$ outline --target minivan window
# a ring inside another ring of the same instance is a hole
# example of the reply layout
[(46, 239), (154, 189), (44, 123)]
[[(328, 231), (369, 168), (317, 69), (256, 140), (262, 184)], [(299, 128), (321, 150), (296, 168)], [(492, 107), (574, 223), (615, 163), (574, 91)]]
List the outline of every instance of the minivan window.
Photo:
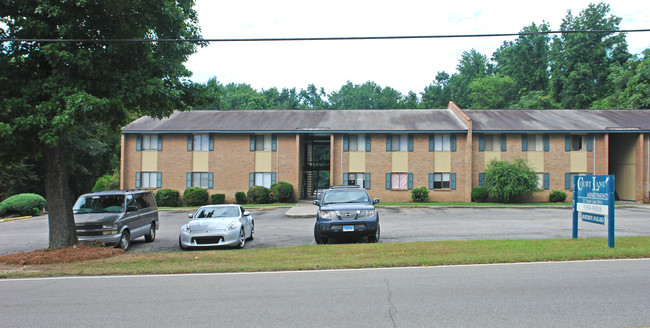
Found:
[(120, 213), (124, 211), (124, 195), (103, 195), (101, 196), (94, 196), (80, 197), (75, 204), (73, 208), (74, 213), (80, 214), (81, 213)]
[(137, 205), (139, 209), (147, 208), (148, 206), (146, 199), (145, 199), (143, 194), (135, 194), (135, 197)]

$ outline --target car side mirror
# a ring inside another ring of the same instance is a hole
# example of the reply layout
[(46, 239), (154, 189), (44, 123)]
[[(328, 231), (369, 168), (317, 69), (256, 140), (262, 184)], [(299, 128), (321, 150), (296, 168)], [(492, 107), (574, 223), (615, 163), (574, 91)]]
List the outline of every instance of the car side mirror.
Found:
[(188, 214), (188, 218), (193, 218), (194, 214), (193, 212), (192, 212)]
[(246, 216), (250, 216), (250, 212), (246, 211), (242, 213), (244, 214), (242, 215)]
[(373, 204), (379, 203), (380, 202), (379, 198), (374, 198), (373, 200)]
[(314, 205), (320, 206), (320, 201), (318, 200), (314, 200), (313, 202), (313, 206)]
[(131, 212), (136, 211), (139, 209), (135, 206), (130, 206), (127, 208), (127, 212)]

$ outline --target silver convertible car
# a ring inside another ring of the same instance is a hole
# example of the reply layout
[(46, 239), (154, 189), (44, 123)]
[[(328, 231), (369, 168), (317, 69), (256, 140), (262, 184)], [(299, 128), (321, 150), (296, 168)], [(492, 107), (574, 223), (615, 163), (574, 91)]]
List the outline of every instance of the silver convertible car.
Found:
[(254, 239), (254, 220), (251, 214), (238, 205), (208, 205), (200, 208), (194, 213), (188, 214), (191, 219), (187, 224), (182, 226), (179, 237), (179, 247), (184, 250), (191, 248), (206, 247), (227, 246), (241, 248), (245, 246), (246, 241)]

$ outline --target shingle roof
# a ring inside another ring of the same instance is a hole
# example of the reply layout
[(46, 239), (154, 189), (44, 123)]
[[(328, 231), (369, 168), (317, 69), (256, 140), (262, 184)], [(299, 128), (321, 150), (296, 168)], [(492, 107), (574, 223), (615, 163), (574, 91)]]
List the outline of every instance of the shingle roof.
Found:
[(437, 132), (454, 132), (467, 131), (467, 127), (454, 114), (451, 110), (443, 109), (428, 109), (426, 110), (245, 110), (223, 111), (198, 111), (176, 112), (169, 117), (160, 120), (149, 117), (143, 117), (133, 122), (122, 129), (122, 133), (145, 133), (149, 132), (164, 133), (210, 132), (230, 133), (248, 132), (301, 133), (334, 132)]
[(464, 110), (473, 120), (473, 131), (480, 132), (515, 132), (520, 131), (559, 132), (564, 131), (587, 132), (635, 132), (650, 131), (650, 110), (645, 110)]

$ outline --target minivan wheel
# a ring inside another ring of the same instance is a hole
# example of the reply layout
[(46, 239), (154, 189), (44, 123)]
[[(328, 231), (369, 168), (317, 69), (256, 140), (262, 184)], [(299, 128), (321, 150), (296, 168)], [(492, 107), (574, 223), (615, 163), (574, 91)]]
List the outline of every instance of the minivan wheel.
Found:
[(145, 235), (145, 241), (148, 242), (152, 242), (155, 240), (156, 234), (156, 227), (155, 223), (151, 223), (150, 228), (148, 234)]
[(129, 248), (131, 243), (130, 242), (130, 234), (128, 230), (124, 230), (121, 235), (120, 240), (117, 246), (119, 248), (120, 248), (125, 251), (128, 251)]

